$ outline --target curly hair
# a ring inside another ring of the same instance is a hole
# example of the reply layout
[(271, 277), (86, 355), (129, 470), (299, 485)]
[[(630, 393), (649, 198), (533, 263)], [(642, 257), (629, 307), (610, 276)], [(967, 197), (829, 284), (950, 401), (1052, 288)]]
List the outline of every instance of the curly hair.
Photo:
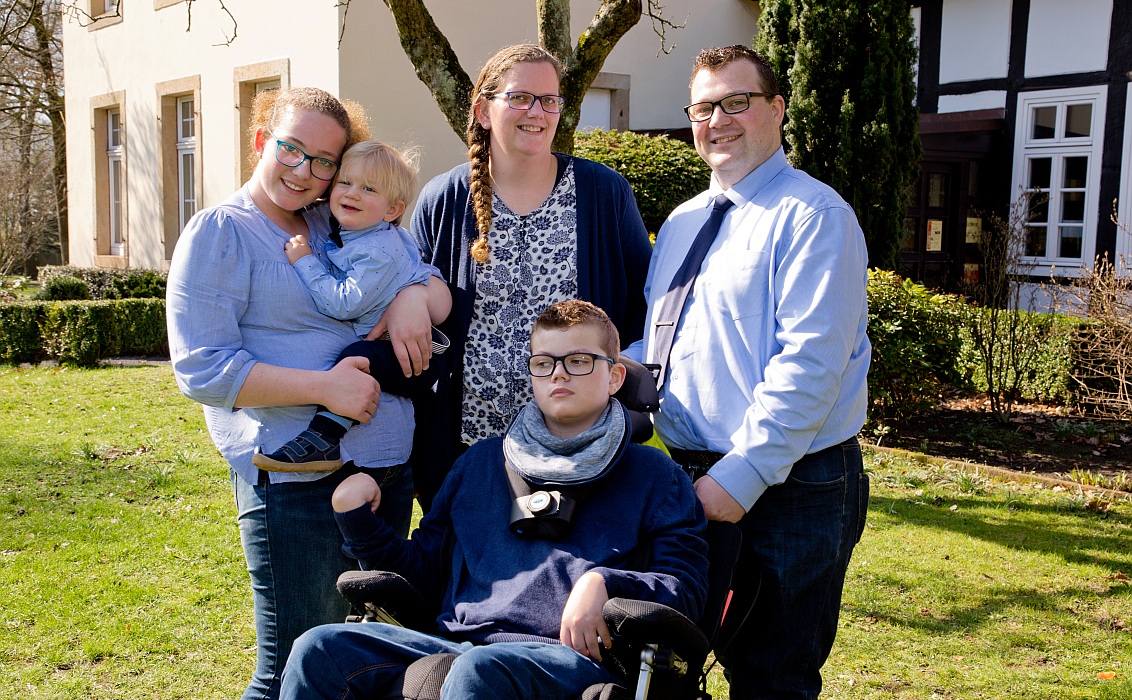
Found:
[(466, 138), (471, 169), (470, 180), (470, 197), (473, 204), (479, 238), (471, 245), (471, 254), (478, 263), (486, 263), (489, 258), (489, 250), (487, 236), (492, 224), (492, 188), (490, 180), (490, 131), (482, 127), (477, 119), (476, 110), (481, 101), (493, 97), (500, 86), (504, 73), (520, 63), (545, 63), (553, 66), (560, 81), (562, 76), (562, 68), (560, 62), (546, 50), (534, 44), (519, 44), (503, 48), (490, 57), (481, 70), (472, 91), (467, 121)]
[(259, 158), (254, 147), (256, 132), (261, 128), (271, 131), (277, 126), (287, 109), (306, 110), (327, 115), (343, 128), (347, 136), (345, 148), (371, 137), (366, 110), (360, 104), (351, 100), (340, 100), (324, 90), (311, 87), (294, 87), (261, 91), (255, 96), (247, 136), (253, 147), (248, 154), (249, 166), (254, 168)]

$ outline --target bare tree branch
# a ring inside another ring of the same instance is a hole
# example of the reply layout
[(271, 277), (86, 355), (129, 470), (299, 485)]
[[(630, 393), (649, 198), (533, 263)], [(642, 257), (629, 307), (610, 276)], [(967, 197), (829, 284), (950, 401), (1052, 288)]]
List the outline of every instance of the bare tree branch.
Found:
[(661, 53), (668, 54), (675, 49), (676, 44), (667, 45), (667, 29), (682, 29), (686, 26), (687, 20), (687, 16), (682, 24), (676, 24), (664, 17), (664, 7), (660, 4), (659, 0), (649, 0), (645, 13), (650, 19), (654, 33), (660, 40), (660, 47), (656, 55), (659, 56)]

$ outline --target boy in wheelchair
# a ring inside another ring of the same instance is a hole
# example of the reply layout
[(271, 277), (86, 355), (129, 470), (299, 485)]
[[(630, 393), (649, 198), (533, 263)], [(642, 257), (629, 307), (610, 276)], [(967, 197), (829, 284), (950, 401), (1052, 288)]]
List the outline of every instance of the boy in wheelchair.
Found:
[(405, 668), (416, 659), (435, 653), (458, 654), (442, 686), (444, 698), (574, 698), (591, 685), (616, 680), (600, 660), (612, 641), (601, 611), (610, 596), (664, 603), (694, 620), (700, 615), (707, 588), (706, 520), (688, 476), (660, 451), (629, 442), (626, 410), (612, 397), (624, 381), (625, 369), (618, 361), (618, 331), (603, 311), (584, 301), (552, 304), (534, 323), (528, 367), (536, 399), (514, 421), (504, 437), (477, 442), (457, 461), (429, 511), (409, 540), (401, 540), (376, 514), (381, 489), (363, 473), (346, 479), (334, 493), (332, 502), (348, 555), (359, 559), (364, 569), (394, 571), (429, 599), (441, 601), (434, 635), (382, 623), (322, 625), (307, 632), (295, 644), (283, 676), (281, 698), (381, 698), (398, 693)]

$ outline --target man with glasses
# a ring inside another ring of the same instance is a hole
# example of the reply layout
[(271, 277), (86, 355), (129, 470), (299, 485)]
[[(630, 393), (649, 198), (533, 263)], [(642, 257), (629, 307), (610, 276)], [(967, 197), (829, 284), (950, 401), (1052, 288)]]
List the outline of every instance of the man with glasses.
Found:
[(856, 437), (865, 420), (870, 346), (867, 338), (866, 251), (863, 235), (852, 209), (830, 188), (786, 164), (780, 133), (785, 107), (772, 70), (764, 58), (745, 46), (706, 49), (694, 61), (690, 104), (686, 109), (698, 153), (713, 171), (709, 189), (677, 208), (660, 230), (646, 285), (649, 307), (645, 338), (625, 353), (660, 366), (660, 411), (655, 417), (656, 431), (677, 460), (699, 476), (694, 485), (709, 519), (738, 522), (744, 534), (744, 555), (735, 585), (739, 589), (761, 587), (757, 605), (724, 659), (733, 698), (817, 698), (821, 688), (821, 670), (834, 640), (846, 567), (864, 524), (869, 487)]

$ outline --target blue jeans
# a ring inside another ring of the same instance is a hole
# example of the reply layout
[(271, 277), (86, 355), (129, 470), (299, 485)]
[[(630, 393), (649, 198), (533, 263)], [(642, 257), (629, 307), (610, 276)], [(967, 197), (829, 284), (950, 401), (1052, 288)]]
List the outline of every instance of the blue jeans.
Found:
[[(306, 630), (320, 624), (343, 621), (350, 606), (337, 593), (335, 585), (339, 573), (359, 567), (342, 553), (343, 538), (333, 517), (330, 498), (337, 485), (348, 476), (362, 470), (349, 463), (341, 469), (317, 481), (268, 484), (266, 473), (260, 472), (259, 484), (251, 485), (231, 471), (242, 545), (252, 585), (257, 643), (257, 661), (254, 675), (242, 698), (246, 700), (274, 699), (278, 696), (280, 677), (294, 640)], [(408, 465), (369, 470), (384, 488), (380, 513), (401, 533), (407, 533), (412, 507), (412, 476)]]
[(722, 660), (728, 675), (731, 699), (818, 698), (822, 684), (820, 670), (829, 655), (835, 638), (844, 579), (853, 549), (863, 532), (869, 494), (868, 476), (864, 473), (860, 448), (855, 438), (798, 460), (784, 484), (769, 488), (739, 523), (743, 534), (743, 553), (738, 574), (742, 577), (743, 567), (754, 567), (762, 571), (762, 586), (753, 611)]
[(311, 630), (297, 640), (283, 676), (281, 699), (344, 698), (373, 699), (400, 696), (400, 679), (406, 667), (415, 660), (434, 653), (459, 654), (443, 684), (441, 698), (488, 700), (499, 698), (575, 699), (590, 685), (613, 681), (613, 675), (600, 664), (562, 645), (536, 642), (502, 642), (475, 647), (469, 642), (458, 643), (405, 628), (378, 623), (325, 625)]

